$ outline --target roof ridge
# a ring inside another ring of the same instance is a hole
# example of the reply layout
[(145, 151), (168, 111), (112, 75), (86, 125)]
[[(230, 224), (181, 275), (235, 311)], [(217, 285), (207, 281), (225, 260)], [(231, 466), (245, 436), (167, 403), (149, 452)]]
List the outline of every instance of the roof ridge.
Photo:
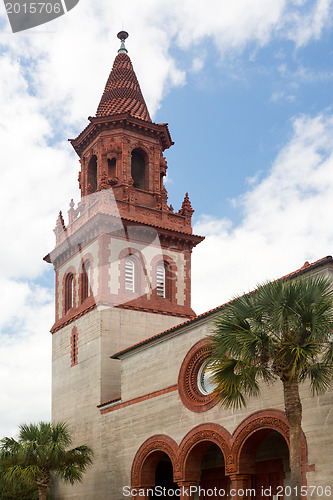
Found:
[[(115, 353), (110, 357), (113, 359), (118, 358), (118, 356), (125, 353), (135, 349), (141, 345), (148, 343), (157, 338), (163, 337), (163, 336), (189, 324), (197, 321), (209, 315), (222, 309), (235, 300), (237, 297), (228, 301), (223, 304), (202, 313), (193, 318), (172, 327), (168, 329), (158, 333), (146, 339)], [(286, 275), (276, 279), (277, 280), (272, 280), (272, 282), (289, 278), (298, 274), (302, 274), (307, 271), (316, 267), (321, 264), (325, 261), (329, 261), (333, 262), (333, 259), (331, 255), (328, 255), (310, 264), (308, 261), (300, 268)], [(256, 289), (249, 292), (242, 294), (242, 296), (252, 294)]]

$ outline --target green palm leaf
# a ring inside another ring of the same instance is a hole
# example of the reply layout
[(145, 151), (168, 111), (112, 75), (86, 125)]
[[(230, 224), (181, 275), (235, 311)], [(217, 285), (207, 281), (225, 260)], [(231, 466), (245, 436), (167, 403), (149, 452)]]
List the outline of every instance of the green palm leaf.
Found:
[(39, 490), (48, 489), (56, 476), (72, 484), (78, 481), (82, 481), (83, 472), (92, 464), (93, 451), (87, 446), (83, 445), (72, 449), (68, 449), (71, 443), (71, 438), (68, 426), (62, 422), (54, 424), (46, 422), (41, 422), (37, 424), (21, 424), (18, 440), (11, 438), (5, 438), (0, 441), (0, 472), (8, 484), (22, 483), (29, 487), (33, 486)]

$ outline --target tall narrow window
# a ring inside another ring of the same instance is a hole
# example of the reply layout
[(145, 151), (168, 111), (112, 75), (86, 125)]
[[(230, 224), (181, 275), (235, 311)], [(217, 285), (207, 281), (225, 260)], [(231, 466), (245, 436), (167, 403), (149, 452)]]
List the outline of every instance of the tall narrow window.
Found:
[(75, 326), (72, 330), (71, 339), (71, 366), (76, 366), (74, 365), (78, 364), (78, 334), (77, 329)]
[(134, 261), (130, 258), (126, 258), (125, 261), (125, 291), (134, 293), (135, 291), (135, 265)]
[(65, 313), (67, 313), (74, 305), (74, 277), (72, 273), (68, 273), (66, 277), (65, 282)]
[(111, 180), (116, 178), (116, 160), (114, 157), (112, 160), (108, 159), (108, 179)]
[(131, 175), (133, 179), (134, 183), (134, 187), (142, 190), (146, 189), (145, 172), (145, 161), (143, 157), (139, 152), (135, 151), (132, 152), (131, 165)]
[(93, 155), (90, 160), (88, 166), (88, 188), (91, 192), (95, 192), (97, 188), (97, 156)]
[(91, 286), (91, 282), (90, 278), (91, 268), (90, 263), (87, 259), (83, 264), (82, 266), (81, 283), (81, 302), (83, 302), (86, 298), (90, 296)]
[(159, 263), (156, 268), (156, 292), (158, 297), (162, 297), (165, 298), (166, 296), (166, 291), (165, 272), (165, 268), (164, 263)]
[(77, 352), (76, 354), (77, 348), (77, 342), (76, 335), (73, 335), (73, 340), (72, 344), (73, 348), (73, 354), (72, 358), (73, 364), (76, 364), (77, 362)]

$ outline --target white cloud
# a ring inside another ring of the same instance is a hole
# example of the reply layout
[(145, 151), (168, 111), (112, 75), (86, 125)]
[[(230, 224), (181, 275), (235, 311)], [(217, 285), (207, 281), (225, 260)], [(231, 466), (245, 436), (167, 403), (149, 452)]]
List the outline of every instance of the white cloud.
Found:
[(18, 56), (22, 62), (22, 74), (29, 77), (34, 90), (44, 105), (44, 112), (53, 122), (56, 117), (71, 130), (73, 126), (82, 127), (87, 116), (94, 114), (119, 43), (114, 34), (123, 25), (131, 33), (127, 44), (152, 115), (157, 110), (164, 95), (171, 87), (184, 84), (186, 76), (170, 53), (171, 46), (175, 45), (185, 50), (195, 47), (204, 42), (206, 49), (211, 45), (215, 45), (222, 55), (234, 51), (240, 51), (248, 44), (264, 45), (274, 38), (285, 38), (294, 40), (297, 46), (301, 46), (320, 36), (323, 30), (331, 24), (331, 12), (332, 0), (317, 0), (308, 7), (308, 2), (253, 0), (240, 0), (231, 3), (224, 0), (207, 0), (204, 4), (198, 0), (158, 0), (132, 0), (110, 4), (110, 0), (101, 0), (97, 3), (82, 0), (70, 13), (34, 30), (1, 37), (0, 43), (16, 61)]
[(204, 65), (204, 58), (202, 57), (195, 57), (192, 62), (192, 66), (191, 70), (196, 73), (196, 72), (200, 72), (203, 69)]
[[(250, 290), (259, 282), (279, 277), (300, 268), (306, 260), (313, 261), (332, 253), (333, 243), (333, 231), (331, 221), (333, 206), (332, 194), (333, 190), (333, 114), (327, 113), (315, 117), (301, 116), (293, 121), (293, 134), (289, 141), (281, 150), (267, 176), (249, 189), (235, 204), (243, 213), (241, 224), (233, 226), (229, 220), (210, 217), (202, 217), (194, 228), (195, 234), (206, 234), (206, 240), (197, 247), (193, 254), (192, 274), (193, 278), (193, 306), (197, 312), (222, 304), (234, 295)], [(200, 294), (200, 290), (205, 290), (204, 296)]]
[(2, 332), (0, 336), (0, 378), (2, 382), (0, 396), (1, 417), (0, 422), (0, 436), (15, 434), (20, 423), (44, 420), (50, 420), (51, 356), (51, 336), (48, 332), (54, 308), (52, 295), (42, 288), (12, 281), (6, 283), (1, 279), (1, 302), (2, 306), (1, 323)]
[(71, 193), (77, 189), (76, 179), (78, 164), (71, 155), (70, 149), (66, 143), (49, 145), (49, 138), (55, 132), (50, 121), (44, 116), (39, 99), (29, 94), (27, 82), (23, 78), (19, 63), (10, 59), (5, 53), (0, 58), (0, 108), (2, 112), (0, 118), (1, 180), (0, 189), (0, 211), (3, 215), (0, 226), (2, 244), (0, 251), (0, 271), (2, 276), (11, 277), (34, 277), (44, 269), (42, 259), (53, 244), (51, 229), (55, 226), (56, 213), (59, 207), (68, 205)]
[[(333, 4), (332, 0), (319, 0), (310, 3), (312, 4), (309, 10), (304, 14), (303, 10), (294, 9), (296, 10), (291, 9), (287, 14), (287, 18), (289, 21), (288, 36), (295, 41), (298, 47), (305, 45), (311, 40), (319, 39), (322, 33), (323, 29), (329, 27), (331, 23), (332, 8)], [(308, 2), (295, 2), (296, 7), (301, 7)]]

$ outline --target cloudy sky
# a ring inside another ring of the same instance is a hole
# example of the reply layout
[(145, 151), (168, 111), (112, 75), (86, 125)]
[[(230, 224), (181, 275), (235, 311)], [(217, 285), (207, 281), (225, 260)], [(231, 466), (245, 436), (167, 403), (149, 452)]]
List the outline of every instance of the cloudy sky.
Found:
[(0, 148), (1, 154), (0, 211), (1, 215), (0, 278), (1, 309), (0, 316), (0, 436), (13, 434), (19, 423), (50, 418), (51, 326), (53, 322), (53, 270), (41, 259), (54, 246), (53, 231), (58, 211), (67, 212), (70, 199), (79, 200), (77, 181), (79, 163), (67, 140), (77, 135), (87, 124), (87, 116), (94, 115), (119, 45), (116, 35), (121, 28), (130, 32), (127, 47), (154, 122), (168, 122), (175, 145), (167, 153), (169, 202), (178, 209), (187, 190), (194, 208), (195, 232), (207, 237), (193, 253), (193, 306), (197, 312), (203, 312), (254, 286), (261, 281), (278, 277), (301, 267), (306, 260), (313, 261), (333, 253), (333, 229), (331, 221), (333, 198), (333, 120), (332, 97), (333, 71), (332, 0), (239, 0), (235, 3), (224, 0), (128, 0), (124, 2), (81, 0), (72, 11), (52, 22), (25, 32), (12, 34), (3, 3), (0, 4)]

